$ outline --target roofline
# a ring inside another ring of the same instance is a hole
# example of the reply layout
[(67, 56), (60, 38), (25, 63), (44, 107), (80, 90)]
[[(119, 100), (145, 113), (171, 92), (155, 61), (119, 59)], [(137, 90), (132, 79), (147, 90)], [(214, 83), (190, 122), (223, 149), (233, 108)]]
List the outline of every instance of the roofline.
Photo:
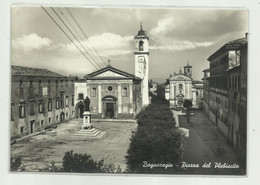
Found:
[[(48, 69), (42, 68), (36, 68), (24, 66), (16, 65), (11, 65), (11, 76), (16, 76), (31, 77), (42, 77), (51, 78), (49, 77), (54, 78), (76, 78), (76, 76), (67, 76), (60, 74), (56, 72), (54, 72)], [(33, 70), (44, 70), (54, 74), (58, 76), (50, 75), (38, 75), (22, 74), (12, 74), (12, 67), (16, 67), (25, 68)]]
[[(221, 53), (224, 52), (222, 53), (229, 51), (234, 51), (242, 47), (247, 44), (247, 42), (244, 44), (239, 43), (235, 44), (231, 44), (228, 42), (224, 44), (224, 45), (211, 55), (209, 56), (207, 60), (210, 62), (212, 62), (210, 61)], [(241, 39), (248, 38), (246, 37), (242, 37), (244, 38), (239, 38)], [(240, 40), (238, 39), (237, 39), (235, 40)]]
[[(115, 72), (128, 77), (123, 78), (125, 79), (127, 78), (131, 79), (135, 79), (139, 78), (134, 75), (118, 69), (113, 67), (109, 65), (110, 66), (108, 66), (97, 71), (91, 73), (84, 76), (85, 79), (92, 79), (90, 78), (95, 79), (93, 78), (98, 79), (104, 78), (102, 79), (109, 79), (107, 78), (103, 77), (97, 78), (99, 77), (94, 77), (92, 76), (97, 75), (109, 69), (110, 69)], [(118, 79), (120, 78), (115, 78)], [(109, 78), (111, 78), (110, 76)]]

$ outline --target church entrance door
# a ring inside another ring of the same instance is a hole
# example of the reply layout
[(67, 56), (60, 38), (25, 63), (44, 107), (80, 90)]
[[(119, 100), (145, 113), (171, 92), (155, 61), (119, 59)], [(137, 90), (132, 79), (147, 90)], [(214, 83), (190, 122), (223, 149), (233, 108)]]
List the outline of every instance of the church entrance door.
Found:
[(106, 118), (114, 118), (115, 113), (114, 112), (114, 103), (106, 103)]
[(104, 96), (106, 97), (102, 98), (103, 105), (103, 109), (102, 116), (103, 118), (112, 119), (117, 117), (117, 99), (115, 97), (108, 95), (110, 96)]

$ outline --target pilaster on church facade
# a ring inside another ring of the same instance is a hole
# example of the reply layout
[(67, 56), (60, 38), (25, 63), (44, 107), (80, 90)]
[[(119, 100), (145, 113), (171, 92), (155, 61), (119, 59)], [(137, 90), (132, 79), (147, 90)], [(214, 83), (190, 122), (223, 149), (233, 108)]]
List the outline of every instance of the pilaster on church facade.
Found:
[[(193, 80), (192, 75), (192, 68), (193, 67), (188, 64), (184, 67), (184, 71), (183, 73), (180, 69), (179, 73), (174, 73), (174, 75), (170, 75), (170, 78), (168, 79), (169, 83), (170, 84), (166, 84), (167, 87), (169, 85), (169, 92), (167, 91), (164, 92), (169, 93), (169, 101), (170, 107), (182, 107), (185, 100), (191, 100), (194, 108), (198, 108), (200, 105), (202, 101), (202, 97), (198, 95), (203, 93), (202, 82)], [(168, 97), (167, 93), (165, 96)]]

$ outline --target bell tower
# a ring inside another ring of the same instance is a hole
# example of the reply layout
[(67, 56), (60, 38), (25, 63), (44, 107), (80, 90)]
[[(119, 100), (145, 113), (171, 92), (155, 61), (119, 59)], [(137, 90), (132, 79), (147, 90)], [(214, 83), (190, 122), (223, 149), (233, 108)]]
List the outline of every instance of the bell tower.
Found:
[(189, 61), (188, 61), (186, 66), (184, 66), (184, 74), (192, 79), (192, 66), (189, 65)]
[(136, 76), (142, 79), (142, 88), (141, 86), (142, 92), (142, 102), (143, 106), (145, 106), (149, 104), (149, 88), (148, 84), (149, 70), (149, 38), (146, 33), (146, 31), (144, 31), (142, 27), (142, 23), (141, 22), (140, 29), (135, 37), (136, 47), (134, 54), (135, 56), (135, 76)]

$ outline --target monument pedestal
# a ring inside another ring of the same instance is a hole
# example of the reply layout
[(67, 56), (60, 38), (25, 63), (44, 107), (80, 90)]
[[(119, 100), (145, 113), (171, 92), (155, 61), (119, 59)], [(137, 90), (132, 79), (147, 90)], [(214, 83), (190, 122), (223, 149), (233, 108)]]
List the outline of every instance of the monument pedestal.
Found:
[(84, 111), (83, 116), (83, 123), (82, 128), (83, 130), (88, 129), (92, 129), (93, 127), (93, 125), (91, 123), (91, 115), (90, 111)]
[(104, 131), (100, 131), (96, 128), (94, 128), (91, 122), (91, 115), (90, 111), (84, 111), (83, 116), (83, 122), (82, 129), (78, 131), (78, 132), (73, 135), (78, 136), (80, 136), (85, 139), (85, 138), (94, 139), (100, 139), (106, 135), (106, 132)]

